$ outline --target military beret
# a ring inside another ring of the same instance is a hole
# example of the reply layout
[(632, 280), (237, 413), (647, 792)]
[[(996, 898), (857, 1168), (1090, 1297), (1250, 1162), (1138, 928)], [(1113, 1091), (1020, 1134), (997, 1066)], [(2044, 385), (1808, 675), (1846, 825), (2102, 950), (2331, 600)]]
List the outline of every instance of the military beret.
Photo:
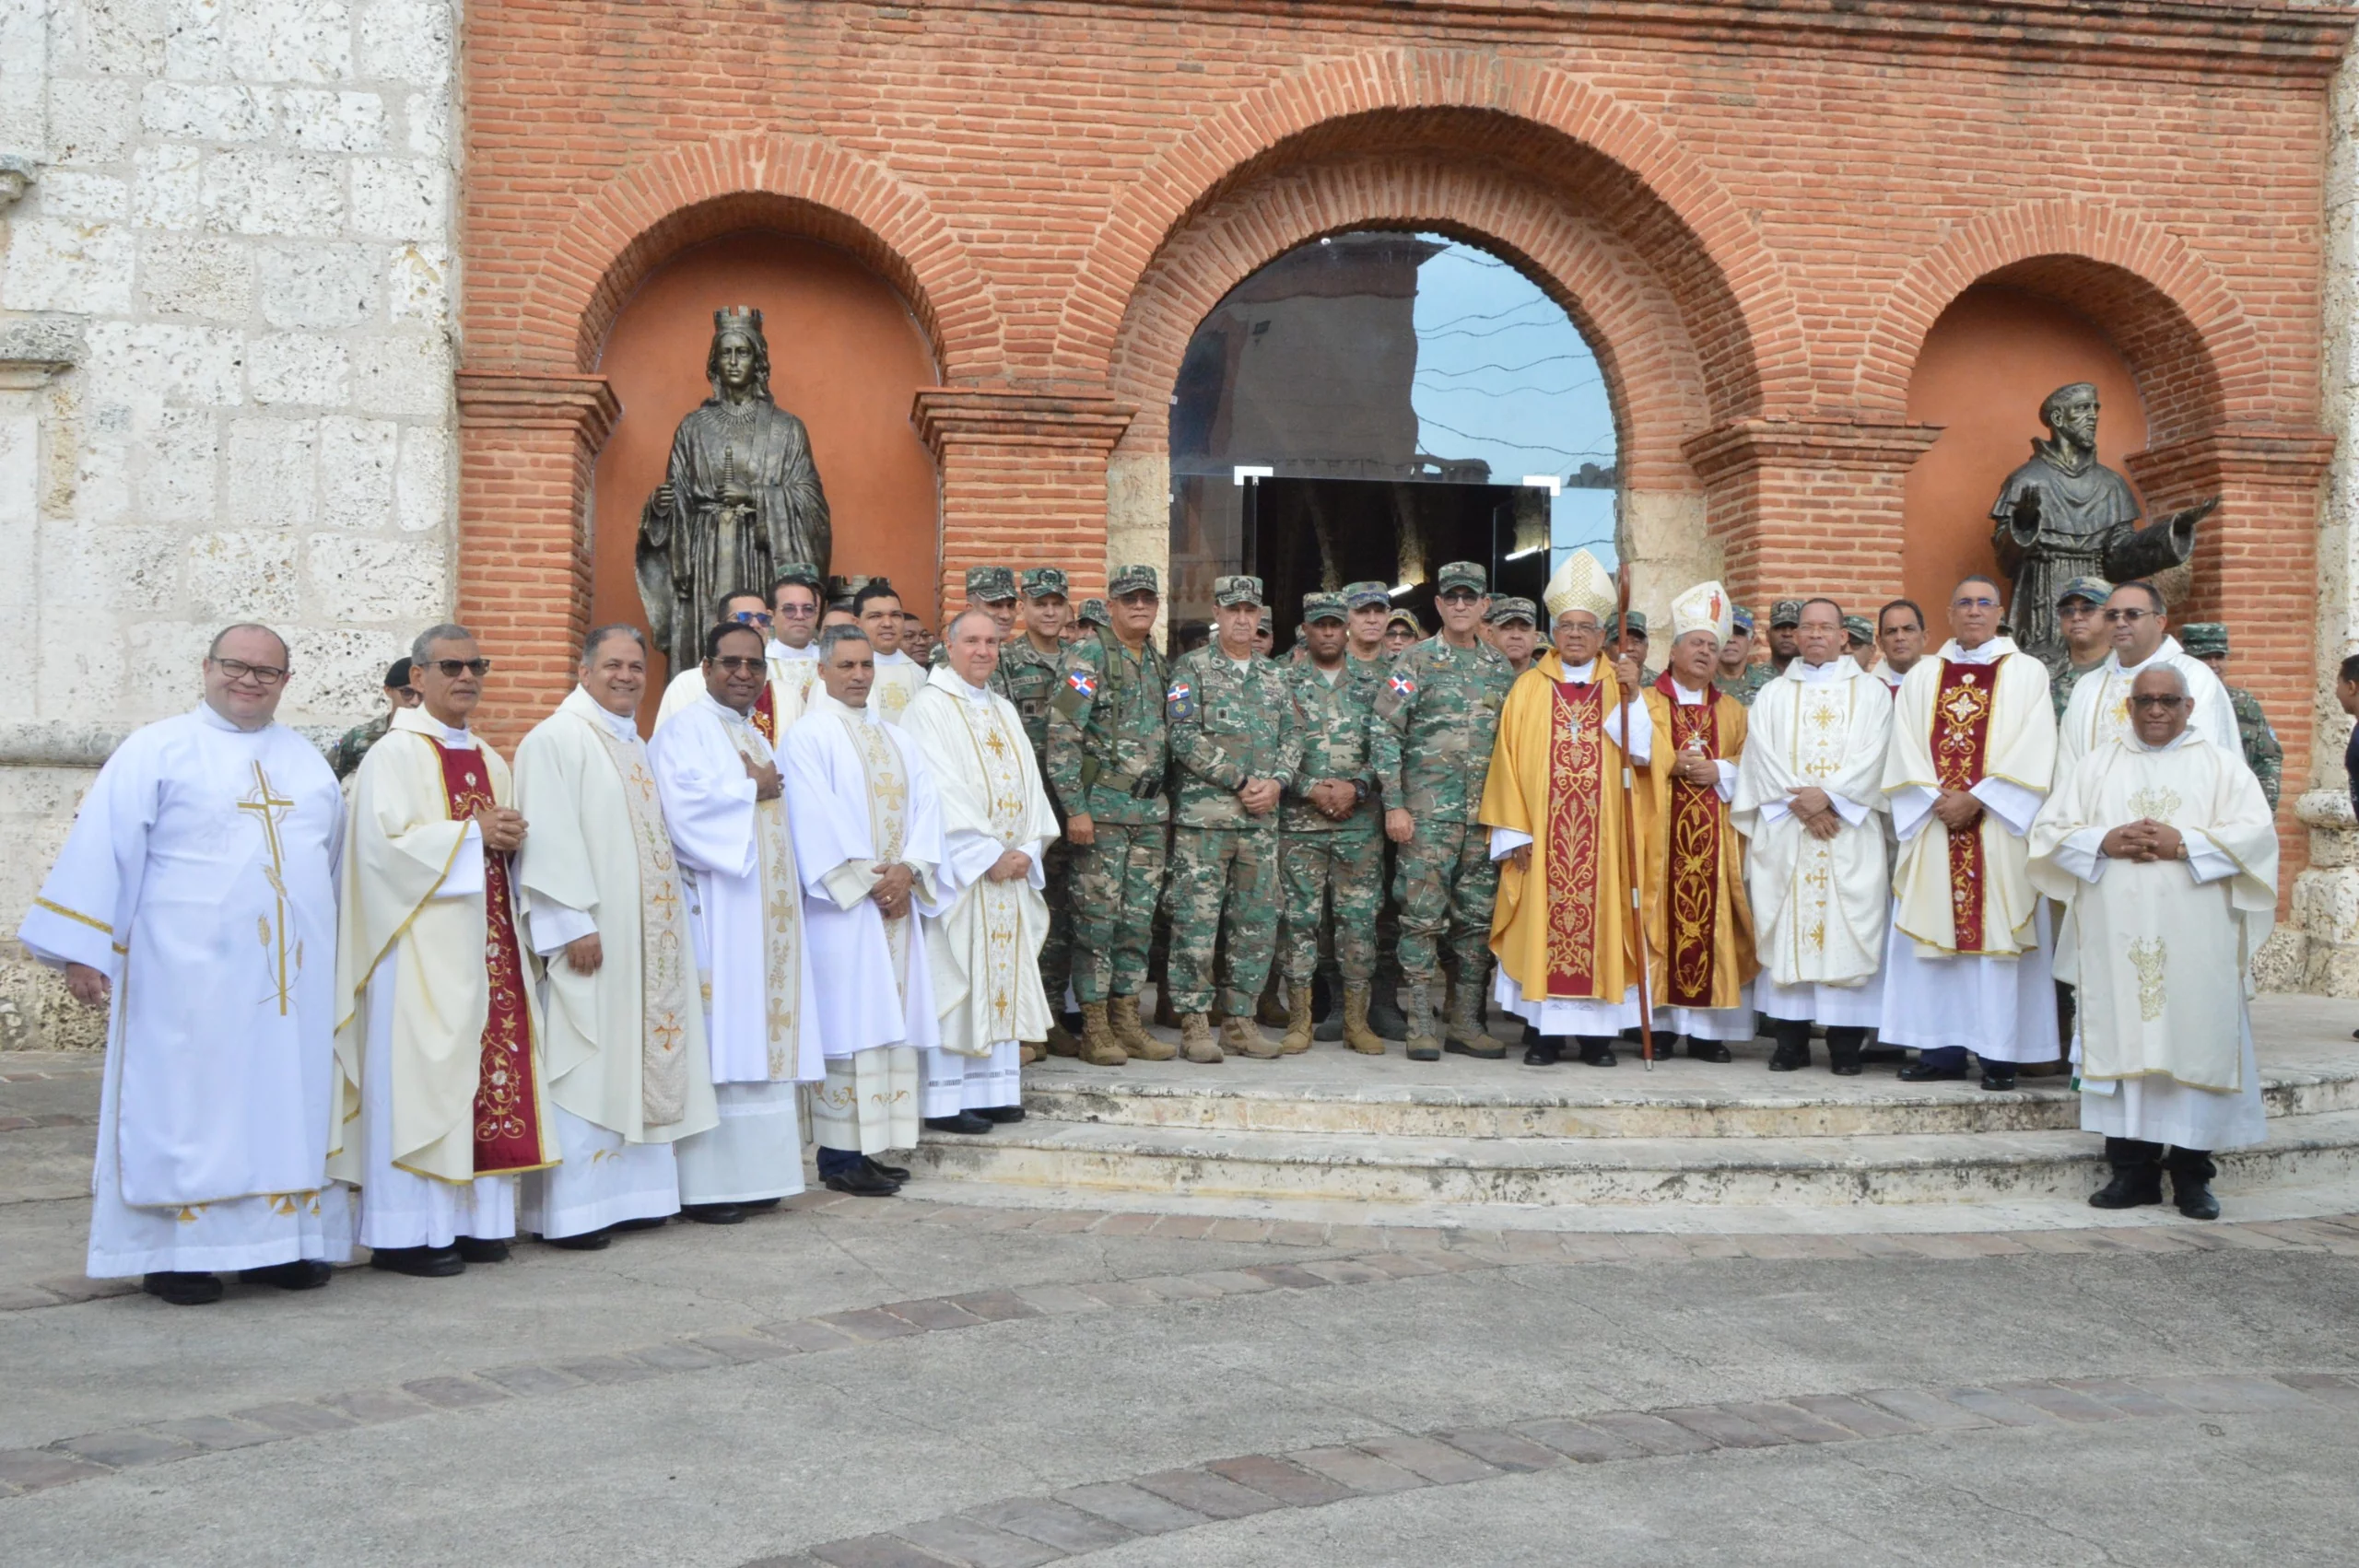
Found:
[(1063, 569), (1053, 568), (1037, 568), (1026, 570), (1021, 576), (1021, 590), (1025, 597), (1036, 600), (1052, 596), (1064, 598), (1068, 592), (1068, 579)]
[(1783, 626), (1798, 627), (1802, 614), (1802, 602), (1795, 599), (1781, 599), (1773, 603), (1768, 624), (1774, 628)]
[(1216, 577), (1214, 587), (1214, 601), (1218, 608), (1227, 608), (1250, 605), (1260, 606), (1265, 603), (1264, 586), (1260, 577), (1243, 574), (1234, 574)]
[[(1641, 638), (1649, 637), (1647, 617), (1643, 612), (1633, 610), (1628, 613), (1626, 619), (1631, 632)], [(1619, 635), (1622, 617), (1616, 616), (1608, 619), (1605, 634), (1610, 638)]]
[(2191, 623), (2177, 628), (2177, 635), (2186, 652), (2197, 657), (2224, 656), (2230, 652), (2228, 628), (2224, 623)]
[(967, 598), (972, 603), (993, 603), (1014, 600), (1018, 596), (1013, 570), (1004, 567), (979, 567), (968, 569), (965, 579)]
[(1748, 609), (1740, 606), (1732, 609), (1731, 614), (1733, 630), (1749, 635), (1754, 631), (1755, 624), (1754, 614)]
[(1437, 596), (1458, 589), (1468, 590), (1479, 595), (1487, 592), (1487, 575), (1485, 568), (1475, 562), (1457, 561), (1441, 565), (1436, 578), (1436, 591)]
[(1341, 595), (1348, 609), (1355, 610), (1376, 606), (1389, 606), (1391, 600), (1390, 587), (1381, 581), (1361, 580), (1346, 584), (1341, 591)]
[(413, 678), (413, 661), (407, 656), (396, 661), (387, 669), (382, 684), (385, 689), (396, 689), (408, 687)]
[(1842, 625), (1848, 639), (1872, 644), (1874, 640), (1874, 628), (1864, 616), (1852, 614), (1842, 617)]
[(1347, 618), (1349, 607), (1344, 594), (1316, 591), (1303, 595), (1303, 619), (1305, 626), (1321, 620), (1343, 620)]
[(2108, 600), (2114, 586), (2101, 578), (2094, 576), (2081, 576), (2069, 580), (2058, 592), (2055, 603), (2060, 606), (2070, 600), (2080, 599), (2091, 603), (2102, 605)]
[(1496, 626), (1519, 619), (1536, 626), (1539, 623), (1536, 608), (1532, 601), (1525, 598), (1509, 596), (1495, 599), (1485, 614), (1486, 622)]
[(775, 581), (779, 583), (794, 583), (808, 587), (816, 594), (823, 585), (816, 567), (807, 562), (794, 561), (783, 564), (778, 570)]
[(1155, 568), (1144, 565), (1116, 567), (1109, 576), (1108, 586), (1108, 598), (1112, 599), (1141, 591), (1159, 595), (1158, 578)]
[(1107, 603), (1104, 599), (1092, 597), (1083, 600), (1077, 617), (1078, 623), (1107, 627), (1110, 623)]

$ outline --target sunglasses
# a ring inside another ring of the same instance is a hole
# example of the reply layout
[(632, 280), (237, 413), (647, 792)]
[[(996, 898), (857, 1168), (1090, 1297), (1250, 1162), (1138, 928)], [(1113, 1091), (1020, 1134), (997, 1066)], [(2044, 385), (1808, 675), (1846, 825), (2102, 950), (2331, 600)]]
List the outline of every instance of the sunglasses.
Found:
[(2103, 619), (2109, 624), (2133, 624), (2139, 620), (2155, 615), (2157, 612), (2150, 610), (2125, 608), (2107, 608), (2103, 613)]
[(424, 661), (416, 668), (436, 671), (446, 680), (456, 681), (464, 675), (472, 675), (479, 679), (487, 674), (492, 667), (492, 661), (487, 658), (479, 656), (472, 660), (441, 659)]
[(708, 661), (729, 673), (747, 673), (760, 672), (766, 668), (766, 659), (760, 657), (744, 656), (717, 656)]
[(2176, 708), (2187, 703), (2189, 699), (2183, 696), (2169, 695), (2140, 695), (2130, 697), (2130, 705), (2137, 708), (2167, 710)]
[(752, 611), (739, 611), (733, 614), (732, 619), (738, 624), (768, 627), (772, 624), (772, 617), (767, 613)]

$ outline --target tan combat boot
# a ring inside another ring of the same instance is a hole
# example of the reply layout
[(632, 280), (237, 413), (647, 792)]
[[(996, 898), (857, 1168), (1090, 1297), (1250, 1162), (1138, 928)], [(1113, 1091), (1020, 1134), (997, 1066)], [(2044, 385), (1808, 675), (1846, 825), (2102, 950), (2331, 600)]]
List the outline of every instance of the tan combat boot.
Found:
[(1506, 1048), (1490, 1036), (1483, 1025), (1483, 1007), (1479, 983), (1452, 982), (1445, 1031), (1447, 1050), (1482, 1059), (1504, 1059)]
[(1384, 1039), (1371, 1029), (1368, 1018), (1371, 989), (1365, 983), (1345, 986), (1344, 1000), (1344, 1041), (1354, 1050), (1364, 1054), (1382, 1055), (1386, 1047)]
[(1438, 1061), (1440, 1057), (1440, 1040), (1438, 1036), (1430, 983), (1426, 981), (1409, 981), (1404, 986), (1403, 1010), (1408, 1028), (1406, 1054), (1411, 1060)]
[(1311, 987), (1307, 983), (1290, 986), (1289, 1009), (1285, 1033), (1281, 1042), (1281, 1049), (1284, 1054), (1296, 1054), (1309, 1050), (1312, 1042), (1315, 1022), (1312, 1012)]
[(1287, 1026), (1291, 1022), (1290, 1012), (1279, 1001), (1278, 991), (1280, 981), (1274, 966), (1257, 1002), (1255, 1016), (1262, 1024), (1281, 1027)]
[(1082, 1054), (1082, 1043), (1066, 1029), (1052, 1011), (1045, 1043), (1045, 1054), (1066, 1058), (1076, 1058)]
[(1127, 1061), (1127, 1055), (1112, 1035), (1108, 1017), (1108, 1004), (1101, 1001), (1082, 1004), (1086, 1028), (1079, 1047), (1080, 1059), (1090, 1066), (1121, 1067)]
[(1223, 1049), (1232, 1053), (1239, 1052), (1261, 1060), (1273, 1059), (1284, 1053), (1282, 1045), (1262, 1034), (1252, 1019), (1244, 1017), (1226, 1018), (1221, 1026), (1220, 1040)]
[(1214, 1040), (1208, 1017), (1204, 1012), (1191, 1012), (1180, 1016), (1181, 1051), (1188, 1062), (1203, 1064), (1216, 1064), (1225, 1060), (1225, 1055), (1220, 1046)]
[(1042, 1059), (1046, 1053), (1041, 1045), (1032, 1042), (1019, 1042), (1019, 1065), (1028, 1067)]
[(1113, 1037), (1131, 1059), (1152, 1061), (1169, 1060), (1179, 1053), (1177, 1047), (1148, 1033), (1141, 1021), (1137, 999), (1133, 996), (1109, 998), (1109, 1017)]

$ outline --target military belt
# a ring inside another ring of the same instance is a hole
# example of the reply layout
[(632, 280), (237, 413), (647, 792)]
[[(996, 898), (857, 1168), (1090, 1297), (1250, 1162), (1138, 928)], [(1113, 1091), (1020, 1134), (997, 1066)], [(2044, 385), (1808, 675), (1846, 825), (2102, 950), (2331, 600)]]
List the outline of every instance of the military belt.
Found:
[(1085, 789), (1104, 789), (1142, 801), (1155, 801), (1164, 790), (1164, 778), (1159, 776), (1123, 773), (1106, 768), (1095, 757), (1084, 758), (1082, 781)]

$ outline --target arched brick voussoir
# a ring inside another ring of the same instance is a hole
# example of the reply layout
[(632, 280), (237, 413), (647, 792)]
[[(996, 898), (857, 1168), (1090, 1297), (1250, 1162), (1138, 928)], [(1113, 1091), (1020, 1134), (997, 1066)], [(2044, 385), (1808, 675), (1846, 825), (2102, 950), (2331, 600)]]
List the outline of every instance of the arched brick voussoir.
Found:
[(1661, 126), (1578, 77), (1538, 62), (1437, 49), (1391, 49), (1330, 62), (1253, 92), (1197, 125), (1135, 181), (1100, 228), (1069, 298), (1054, 351), (1059, 369), (1084, 377), (1104, 373), (1122, 331), (1127, 304), (1157, 255), (1203, 210), (1230, 190), (1304, 154), (1318, 156), (1339, 121), (1365, 144), (1370, 119), (1393, 123), (1381, 139), (1453, 146), (1466, 123), (1483, 123), (1489, 153), (1555, 188), (1569, 205), (1602, 192), (1622, 232), (1677, 301), (1706, 373), (1718, 421), (1813, 403), (1802, 323), (1779, 263), (1757, 234), (1749, 215)]
[(1109, 384), (1116, 398), (1141, 410), (1121, 442), (1125, 451), (1159, 450), (1168, 439), (1169, 397), (1191, 335), (1223, 297), (1269, 262), (1324, 236), (1358, 228), (1409, 228), (1444, 232), (1489, 251), (1520, 268), (1569, 313), (1597, 356), (1615, 415), (1619, 459), (1625, 482), (1651, 490), (1693, 489), (1697, 484), (1680, 443), (1712, 424), (1704, 371), (1671, 292), (1627, 242), (1517, 170), (1444, 158), (1377, 155), (1295, 169), (1230, 190), (1200, 213), (1158, 257), (1133, 293), (1109, 367)]
[(2065, 198), (2023, 204), (1978, 216), (1910, 267), (1895, 286), (1871, 330), (1856, 375), (1856, 404), (1864, 411), (1905, 415), (1909, 380), (1926, 335), (1956, 297), (1976, 283), (1999, 283), (2048, 295), (2086, 315), (2112, 337), (2139, 381), (2154, 445), (2204, 432), (2229, 419), (2265, 416), (2273, 398), (2267, 355), (2240, 303), (2200, 253), (2165, 228), (2107, 204)]
[(472, 334), (480, 359), (503, 357), (591, 370), (620, 308), (644, 277), (684, 248), (729, 232), (765, 226), (837, 245), (861, 257), (902, 293), (933, 345), (945, 377), (987, 375), (1000, 363), (999, 317), (984, 282), (957, 238), (919, 193), (880, 164), (820, 138), (757, 133), (680, 146), (618, 173), (590, 194), (534, 273), (517, 315)]

